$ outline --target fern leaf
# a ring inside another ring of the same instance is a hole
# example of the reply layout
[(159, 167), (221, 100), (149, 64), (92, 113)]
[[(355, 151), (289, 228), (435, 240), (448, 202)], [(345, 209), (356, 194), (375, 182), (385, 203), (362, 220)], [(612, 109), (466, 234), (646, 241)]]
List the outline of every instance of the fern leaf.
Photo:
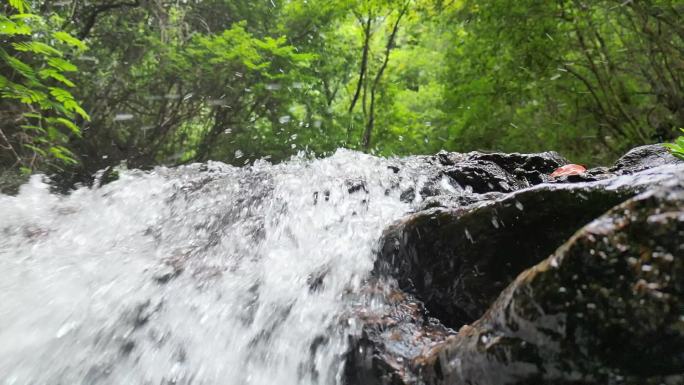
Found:
[(48, 59), (48, 65), (63, 72), (73, 72), (77, 71), (77, 67), (75, 65), (68, 61), (57, 57), (53, 57)]
[(22, 52), (32, 52), (38, 54), (42, 54), (48, 56), (63, 56), (62, 52), (44, 43), (35, 41), (29, 42), (21, 42), (12, 44), (15, 50)]
[(53, 32), (53, 37), (58, 40), (68, 45), (76, 48), (84, 52), (87, 48), (84, 42), (74, 37), (68, 33), (63, 31), (59, 31), (54, 33)]
[(60, 82), (69, 87), (73, 87), (76, 85), (59, 72), (57, 70), (50, 68), (47, 69), (44, 69), (39, 72), (39, 76), (43, 79), (50, 78), (52, 78)]
[(30, 8), (27, 1), (25, 0), (9, 0), (9, 5), (21, 13), (23, 13)]
[(36, 146), (29, 144), (24, 144), (24, 147), (44, 157), (45, 156), (48, 154), (43, 150)]
[(64, 118), (56, 118), (55, 121), (62, 124), (63, 125), (67, 128), (74, 134), (80, 137), (81, 135), (81, 130), (76, 124), (69, 120)]

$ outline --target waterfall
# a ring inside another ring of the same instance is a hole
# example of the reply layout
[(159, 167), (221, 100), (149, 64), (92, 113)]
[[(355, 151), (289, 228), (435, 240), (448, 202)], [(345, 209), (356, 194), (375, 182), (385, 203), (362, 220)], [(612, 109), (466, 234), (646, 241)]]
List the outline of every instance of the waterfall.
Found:
[(242, 169), (215, 162), (148, 171), (121, 171), (118, 180), (100, 187), (81, 187), (67, 195), (53, 194), (40, 176), (35, 176), (14, 196), (0, 196), (0, 384), (241, 384), (340, 384), (348, 337), (358, 329), (353, 307), (359, 304), (361, 288), (373, 267), (375, 248), (384, 228), (409, 210), (411, 205), (400, 200), (401, 191), (420, 187), (420, 181), (404, 163), (398, 172), (397, 160), (379, 158), (342, 149), (328, 158), (311, 160), (301, 156), (276, 166), (263, 161)]

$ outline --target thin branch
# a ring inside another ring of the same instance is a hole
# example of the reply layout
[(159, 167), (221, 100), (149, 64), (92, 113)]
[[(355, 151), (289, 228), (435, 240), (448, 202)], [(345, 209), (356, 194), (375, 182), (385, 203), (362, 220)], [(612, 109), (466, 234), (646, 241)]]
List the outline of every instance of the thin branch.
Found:
[(364, 132), (362, 143), (364, 149), (367, 150), (370, 148), (372, 131), (373, 131), (375, 119), (375, 100), (377, 88), (380, 82), (380, 80), (385, 71), (389, 61), (390, 54), (395, 42), (401, 20), (408, 10), (410, 3), (407, 1), (401, 10), (393, 26), (392, 31), (388, 39), (383, 62), (374, 79), (371, 89), (371, 97), (369, 117)]

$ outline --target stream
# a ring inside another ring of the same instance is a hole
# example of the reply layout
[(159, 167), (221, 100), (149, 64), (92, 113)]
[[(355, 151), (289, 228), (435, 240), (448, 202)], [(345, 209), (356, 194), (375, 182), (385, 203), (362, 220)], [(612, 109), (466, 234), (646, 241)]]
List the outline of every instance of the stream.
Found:
[(340, 384), (343, 380), (343, 367), (349, 335), (359, 332), (360, 326), (354, 315), (358, 307), (381, 308), (383, 304), (363, 294), (362, 286), (372, 270), (378, 241), (384, 228), (410, 210), (420, 198), (405, 204), (400, 192), (420, 186), (420, 160), (384, 159), (342, 149), (328, 158), (312, 160), (301, 156), (276, 166), (263, 161), (242, 169), (215, 162), (148, 171), (120, 171), (120, 179), (100, 187), (81, 187), (67, 195), (54, 194), (40, 176), (35, 176), (14, 196), (0, 195), (0, 384), (6, 385), (109, 384)]

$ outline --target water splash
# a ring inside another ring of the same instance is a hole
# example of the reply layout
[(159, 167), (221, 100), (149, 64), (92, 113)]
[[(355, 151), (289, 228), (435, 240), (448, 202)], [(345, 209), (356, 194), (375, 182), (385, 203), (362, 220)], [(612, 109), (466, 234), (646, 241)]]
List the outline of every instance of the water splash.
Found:
[(402, 189), (418, 189), (410, 167), (397, 167), (394, 161), (342, 150), (328, 158), (316, 160), (297, 159), (275, 166), (262, 161), (241, 169), (215, 163), (174, 168), (158, 168), (151, 172), (124, 171), (119, 180), (99, 188), (81, 188), (66, 196), (53, 195), (37, 176), (14, 197), (0, 195), (0, 382), (7, 384), (340, 384), (348, 334), (354, 327), (351, 307), (374, 262), (374, 249), (384, 227), (410, 209), (400, 198)]

